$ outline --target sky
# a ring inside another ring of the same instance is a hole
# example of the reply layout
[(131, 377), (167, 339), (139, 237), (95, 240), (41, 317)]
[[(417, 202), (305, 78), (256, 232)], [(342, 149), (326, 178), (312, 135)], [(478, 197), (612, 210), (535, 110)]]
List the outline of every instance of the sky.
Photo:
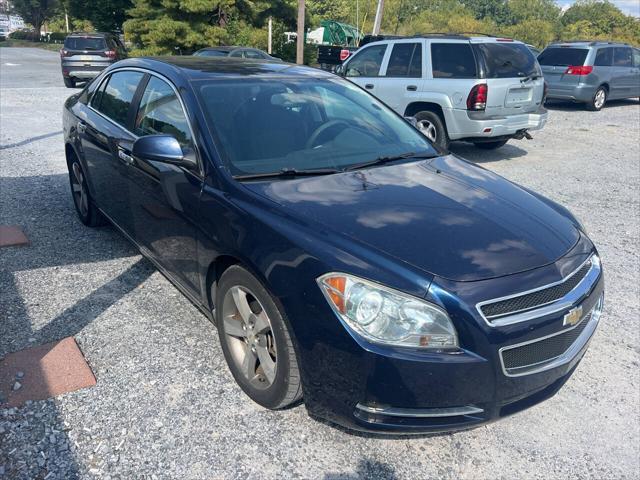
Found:
[[(640, 17), (640, 0), (610, 0), (613, 4), (617, 6), (620, 10), (629, 15), (632, 15), (636, 17)], [(564, 9), (568, 8), (572, 4), (574, 3), (574, 0), (556, 0), (559, 5)]]

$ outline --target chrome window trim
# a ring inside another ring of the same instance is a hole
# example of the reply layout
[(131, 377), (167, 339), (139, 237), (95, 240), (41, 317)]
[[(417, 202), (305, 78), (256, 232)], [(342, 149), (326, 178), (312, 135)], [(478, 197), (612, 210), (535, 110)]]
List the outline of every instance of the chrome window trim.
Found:
[[(561, 366), (571, 361), (589, 341), (595, 331), (601, 315), (596, 315), (594, 318), (593, 312), (600, 302), (603, 302), (604, 295), (601, 294), (599, 299), (594, 306), (588, 313), (584, 315), (581, 321), (572, 327), (564, 329), (558, 332), (531, 340), (503, 347), (499, 349), (499, 357), (502, 371), (505, 376), (510, 377), (519, 377), (542, 372)], [(521, 373), (509, 373), (504, 365), (503, 354), (504, 351), (539, 342), (568, 332), (580, 326), (584, 321), (588, 322), (584, 330), (569, 347), (567, 350), (560, 355), (547, 360), (521, 367), (515, 369), (521, 369), (531, 367), (537, 365), (542, 365), (541, 367)]]
[(93, 98), (102, 85), (112, 74), (123, 71), (136, 71), (156, 77), (168, 84), (176, 95), (179, 101), (188, 126), (196, 156), (196, 161), (200, 177), (204, 177), (204, 171), (195, 135), (188, 115), (186, 107), (178, 91), (173, 82), (163, 75), (147, 69), (139, 67), (119, 67), (105, 72), (105, 75), (96, 89), (92, 92), (91, 97), (86, 106), (95, 113), (126, 132), (134, 138), (134, 141), (141, 137), (96, 109), (92, 107)]
[[(600, 275), (601, 271), (601, 265), (599, 257), (594, 253), (582, 263), (573, 271), (562, 279), (558, 281), (518, 293), (483, 301), (476, 304), (476, 310), (488, 326), (493, 327), (499, 327), (522, 322), (554, 313), (568, 308), (572, 306), (583, 296), (587, 294)], [(530, 309), (525, 309), (510, 313), (501, 317), (491, 317), (487, 318), (482, 311), (481, 307), (485, 305), (523, 296), (562, 284), (567, 281), (589, 262), (593, 264), (582, 280), (568, 293), (563, 297), (554, 301), (539, 305)], [(496, 318), (493, 322), (490, 318)]]
[(380, 407), (371, 407), (358, 403), (355, 408), (366, 413), (390, 416), (398, 417), (417, 418), (435, 418), (471, 415), (482, 413), (485, 410), (473, 406), (455, 407), (433, 408), (414, 409), (410, 408)]

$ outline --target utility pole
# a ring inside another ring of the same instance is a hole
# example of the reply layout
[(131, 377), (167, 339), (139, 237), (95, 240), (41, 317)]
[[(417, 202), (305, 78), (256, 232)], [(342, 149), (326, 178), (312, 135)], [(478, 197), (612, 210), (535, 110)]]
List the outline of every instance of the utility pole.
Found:
[(268, 54), (272, 54), (272, 17), (269, 17), (268, 22)]
[(380, 30), (383, 12), (384, 6), (384, 0), (378, 0), (378, 3), (373, 28), (372, 35), (378, 35)]
[(304, 44), (305, 40), (304, 36), (305, 14), (305, 0), (298, 0), (297, 34), (296, 62), (296, 64), (303, 64), (304, 58)]

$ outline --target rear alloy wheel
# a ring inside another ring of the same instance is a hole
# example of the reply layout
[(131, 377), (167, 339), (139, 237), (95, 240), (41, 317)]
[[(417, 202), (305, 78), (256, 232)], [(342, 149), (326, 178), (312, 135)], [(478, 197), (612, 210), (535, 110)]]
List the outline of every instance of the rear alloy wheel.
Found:
[(79, 218), (83, 224), (92, 227), (96, 227), (105, 224), (105, 219), (97, 208), (92, 202), (87, 186), (86, 177), (80, 163), (75, 158), (69, 166), (69, 172), (70, 184), (75, 207)]
[(257, 403), (267, 408), (274, 409), (283, 408), (299, 400), (302, 395), (299, 371), (293, 345), (282, 315), (271, 296), (259, 281), (245, 269), (236, 265), (226, 270), (220, 280), (216, 296), (216, 316), (220, 340), (224, 355), (232, 374), (239, 385), (248, 396)]
[(481, 149), (488, 150), (492, 150), (500, 148), (505, 145), (508, 141), (509, 140), (500, 140), (502, 141), (482, 142), (478, 142), (474, 144), (476, 147)]
[(599, 87), (596, 91), (591, 101), (587, 105), (587, 109), (591, 111), (600, 111), (606, 103), (607, 95), (607, 91), (605, 87)]
[(75, 80), (73, 78), (67, 77), (63, 77), (64, 83), (67, 88), (75, 88), (76, 86)]
[(437, 113), (429, 111), (422, 111), (415, 115), (417, 128), (433, 143), (448, 151), (450, 141), (443, 121)]

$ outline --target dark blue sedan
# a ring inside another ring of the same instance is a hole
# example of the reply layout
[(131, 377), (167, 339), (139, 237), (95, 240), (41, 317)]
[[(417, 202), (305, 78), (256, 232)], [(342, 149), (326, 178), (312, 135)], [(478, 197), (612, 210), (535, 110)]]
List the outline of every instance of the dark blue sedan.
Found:
[(110, 221), (217, 325), (222, 349), (234, 378), (249, 397), (266, 408), (279, 409), (303, 400), (310, 414), (358, 430), (411, 433), (465, 429), (518, 412), (554, 395), (576, 369), (596, 328), (603, 305), (604, 278), (597, 251), (581, 224), (564, 207), (479, 167), (437, 149), (407, 121), (371, 95), (343, 79), (315, 69), (273, 62), (182, 57), (126, 60), (115, 64), (64, 105), (64, 137), (72, 194), (80, 220), (90, 227)]

